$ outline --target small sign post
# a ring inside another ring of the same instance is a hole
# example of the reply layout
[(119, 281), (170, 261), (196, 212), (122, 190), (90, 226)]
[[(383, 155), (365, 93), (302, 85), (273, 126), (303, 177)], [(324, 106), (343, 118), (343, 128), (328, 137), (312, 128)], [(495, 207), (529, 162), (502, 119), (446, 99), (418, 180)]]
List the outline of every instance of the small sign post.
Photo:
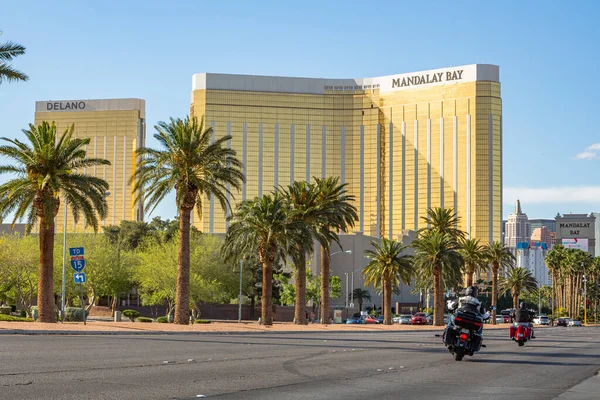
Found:
[(69, 248), (69, 252), (71, 257), (70, 263), (73, 270), (75, 271), (74, 276), (74, 281), (79, 284), (80, 290), (80, 299), (83, 316), (84, 325), (86, 325), (86, 318), (85, 307), (83, 299), (83, 293), (82, 284), (86, 282), (86, 275), (82, 272), (85, 267), (84, 251), (84, 247), (79, 247), (75, 248)]

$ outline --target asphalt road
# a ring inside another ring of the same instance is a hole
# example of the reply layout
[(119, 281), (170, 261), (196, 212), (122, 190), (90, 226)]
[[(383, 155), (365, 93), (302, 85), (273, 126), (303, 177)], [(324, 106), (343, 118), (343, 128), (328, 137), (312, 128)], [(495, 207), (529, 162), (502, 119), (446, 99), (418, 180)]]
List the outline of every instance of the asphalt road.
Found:
[(521, 348), (506, 338), (507, 330), (486, 332), (482, 352), (456, 363), (433, 332), (314, 333), (254, 334), (118, 335), (85, 336), (43, 335), (0, 335), (0, 399), (87, 399), (196, 399), (203, 396), (219, 399), (395, 399), (399, 398), (418, 399), (553, 399), (600, 370), (600, 328), (550, 328), (536, 331), (538, 338)]

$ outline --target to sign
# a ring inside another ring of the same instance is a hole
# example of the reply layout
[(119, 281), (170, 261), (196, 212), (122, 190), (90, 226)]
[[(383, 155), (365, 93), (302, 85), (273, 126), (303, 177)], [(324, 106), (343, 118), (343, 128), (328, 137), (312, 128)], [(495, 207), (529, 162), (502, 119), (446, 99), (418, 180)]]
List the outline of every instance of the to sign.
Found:
[(77, 272), (79, 273), (74, 273), (74, 279), (75, 283), (79, 283), (79, 284), (87, 282), (86, 281), (86, 277), (85, 273), (80, 272), (82, 273)]
[(82, 247), (78, 247), (76, 248), (69, 248), (69, 252), (71, 257), (76, 256), (83, 256), (84, 254), (84, 248)]

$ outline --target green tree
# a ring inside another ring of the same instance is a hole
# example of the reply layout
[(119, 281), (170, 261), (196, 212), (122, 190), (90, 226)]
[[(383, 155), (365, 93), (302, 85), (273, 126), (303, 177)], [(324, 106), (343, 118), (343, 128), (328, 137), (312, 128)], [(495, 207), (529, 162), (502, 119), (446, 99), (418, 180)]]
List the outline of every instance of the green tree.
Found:
[(8, 41), (10, 42), (0, 43), (0, 85), (4, 81), (8, 82), (21, 81), (26, 81), (30, 78), (25, 74), (13, 68), (9, 63), (11, 61), (16, 57), (25, 54), (26, 50), (25, 47), (19, 44)]
[(26, 216), (28, 231), (39, 221), (40, 255), (37, 302), (40, 322), (54, 322), (53, 270), (54, 260), (54, 221), (59, 209), (61, 197), (67, 201), (77, 223), (80, 213), (84, 215), (88, 224), (97, 232), (98, 226), (98, 218), (105, 218), (107, 206), (105, 195), (109, 184), (104, 180), (77, 171), (89, 167), (111, 164), (107, 160), (87, 157), (85, 148), (90, 142), (90, 138), (73, 138), (74, 125), (67, 129), (59, 137), (54, 123), (42, 122), (40, 126), (29, 125), (29, 129), (23, 131), (29, 143), (4, 138), (0, 139), (8, 144), (0, 146), (0, 155), (10, 159), (12, 164), (0, 166), (0, 174), (8, 173), (12, 174), (12, 178), (0, 186), (0, 219), (10, 213), (14, 215), (13, 224)]
[(39, 245), (37, 238), (29, 235), (22, 237), (17, 234), (0, 236), (0, 273), (2, 284), (4, 294), (14, 299), (15, 303), (23, 308), (30, 316), (30, 308), (37, 292), (38, 281), (37, 272), (39, 261), (39, 255), (36, 251)]
[(443, 326), (444, 300), (444, 282), (452, 277), (456, 280), (460, 279), (460, 272), (463, 260), (459, 252), (459, 243), (454, 237), (447, 233), (439, 232), (432, 229), (422, 231), (412, 245), (415, 253), (414, 258), (414, 264), (418, 277), (423, 281), (432, 280), (434, 291), (434, 325), (439, 326)]
[(421, 217), (421, 220), (426, 224), (426, 228), (421, 228), (417, 233), (422, 233), (429, 230), (432, 230), (442, 234), (447, 234), (453, 239), (458, 241), (465, 238), (466, 236), (465, 232), (457, 228), (461, 220), (453, 208), (430, 207), (427, 212), (427, 216)]
[(559, 304), (558, 307), (565, 307), (562, 303), (564, 283), (562, 272), (564, 268), (567, 254), (565, 248), (560, 244), (556, 244), (546, 255), (545, 262), (552, 276), (552, 315), (555, 315), (554, 309), (558, 306), (555, 304)]
[(273, 265), (280, 260), (284, 260), (289, 256), (293, 259), (298, 259), (297, 248), (308, 248), (312, 239), (311, 232), (307, 229), (306, 225), (289, 218), (292, 212), (290, 204), (278, 192), (240, 203), (231, 218), (231, 224), (227, 232), (223, 249), (226, 260), (233, 261), (256, 255), (262, 264), (262, 280), (261, 313), (262, 323), (266, 325), (272, 325), (272, 297)]
[(334, 241), (339, 244), (339, 240), (337, 234), (341, 231), (347, 231), (353, 227), (358, 218), (356, 207), (352, 203), (355, 201), (354, 196), (348, 194), (345, 184), (340, 184), (340, 177), (329, 177), (327, 178), (315, 178), (315, 183), (320, 199), (320, 207), (328, 210), (326, 220), (320, 224), (318, 229), (320, 237), (326, 240), (321, 241), (321, 324), (327, 324), (329, 317), (329, 303), (330, 289), (329, 285), (330, 267), (330, 252), (331, 242)]
[(147, 212), (152, 212), (156, 206), (172, 190), (176, 190), (176, 203), (179, 213), (179, 245), (177, 291), (177, 298), (174, 322), (178, 324), (189, 324), (190, 271), (190, 223), (192, 210), (195, 206), (201, 218), (204, 196), (215, 198), (224, 211), (230, 208), (228, 194), (233, 196), (229, 188), (239, 190), (244, 179), (241, 163), (236, 156), (236, 152), (225, 145), (232, 138), (228, 135), (214, 139), (212, 128), (204, 128), (204, 118), (200, 122), (196, 119), (171, 119), (170, 123), (161, 122), (154, 128), (158, 131), (154, 136), (162, 148), (158, 150), (147, 148), (137, 149), (140, 160), (137, 168), (131, 179), (134, 183), (133, 192), (137, 199), (144, 198)]
[(365, 257), (371, 261), (364, 268), (362, 273), (365, 278), (365, 284), (372, 284), (376, 287), (383, 287), (384, 307), (384, 318), (385, 324), (392, 324), (391, 299), (393, 288), (399, 288), (403, 282), (409, 285), (413, 275), (412, 256), (406, 254), (408, 247), (399, 242), (383, 238), (380, 244), (373, 240), (371, 244), (374, 250), (365, 250)]
[[(492, 306), (497, 308), (498, 304), (498, 277), (499, 271), (506, 271), (512, 269), (515, 264), (515, 258), (509, 248), (497, 241), (492, 242), (487, 244), (484, 250), (484, 252), (487, 257), (489, 263), (491, 263), (492, 275)], [(496, 325), (496, 308), (492, 312), (492, 324)]]
[(500, 279), (500, 291), (502, 295), (510, 291), (512, 296), (513, 308), (518, 308), (519, 297), (522, 292), (532, 292), (537, 290), (538, 283), (531, 273), (528, 269), (518, 267), (509, 270), (505, 278)]
[(154, 237), (155, 232), (149, 224), (145, 222), (121, 220), (120, 225), (114, 225), (104, 226), (103, 229), (105, 235), (113, 245), (121, 250), (129, 251), (134, 250), (149, 237)]
[(371, 302), (371, 296), (369, 291), (361, 288), (356, 288), (353, 290), (353, 294), (348, 296), (348, 301), (358, 301), (359, 307), (359, 311), (362, 311), (364, 300)]
[(485, 272), (488, 266), (487, 261), (488, 259), (485, 252), (485, 247), (481, 245), (479, 239), (464, 239), (459, 242), (460, 246), (459, 251), (464, 261), (465, 286), (468, 287), (473, 285), (473, 277), (475, 273)]

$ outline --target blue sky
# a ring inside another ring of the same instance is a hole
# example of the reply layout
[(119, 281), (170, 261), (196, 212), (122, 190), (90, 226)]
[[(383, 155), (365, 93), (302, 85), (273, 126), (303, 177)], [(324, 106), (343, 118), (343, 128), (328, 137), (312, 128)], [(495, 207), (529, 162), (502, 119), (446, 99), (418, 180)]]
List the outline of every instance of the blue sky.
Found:
[[(0, 17), (0, 41), (13, 40), (27, 46), (27, 54), (14, 62), (14, 66), (31, 75), (30, 82), (0, 86), (0, 136), (17, 137), (33, 118), (35, 100), (136, 97), (147, 100), (148, 145), (153, 146), (153, 125), (158, 121), (188, 114), (192, 73), (215, 72), (341, 78), (378, 76), (475, 63), (489, 63), (500, 65), (503, 103), (504, 157), (504, 216), (512, 210), (515, 199), (520, 197), (523, 209), (531, 218), (552, 217), (557, 213), (600, 211), (600, 85), (599, 81), (600, 45), (600, 1), (579, 1), (567, 8), (567, 2), (549, 1), (460, 2), (434, 1), (421, 4), (413, 1), (341, 2), (221, 1), (109, 1), (95, 2), (42, 0), (4, 3)], [(168, 199), (153, 213), (170, 219), (176, 214), (172, 199)]]

